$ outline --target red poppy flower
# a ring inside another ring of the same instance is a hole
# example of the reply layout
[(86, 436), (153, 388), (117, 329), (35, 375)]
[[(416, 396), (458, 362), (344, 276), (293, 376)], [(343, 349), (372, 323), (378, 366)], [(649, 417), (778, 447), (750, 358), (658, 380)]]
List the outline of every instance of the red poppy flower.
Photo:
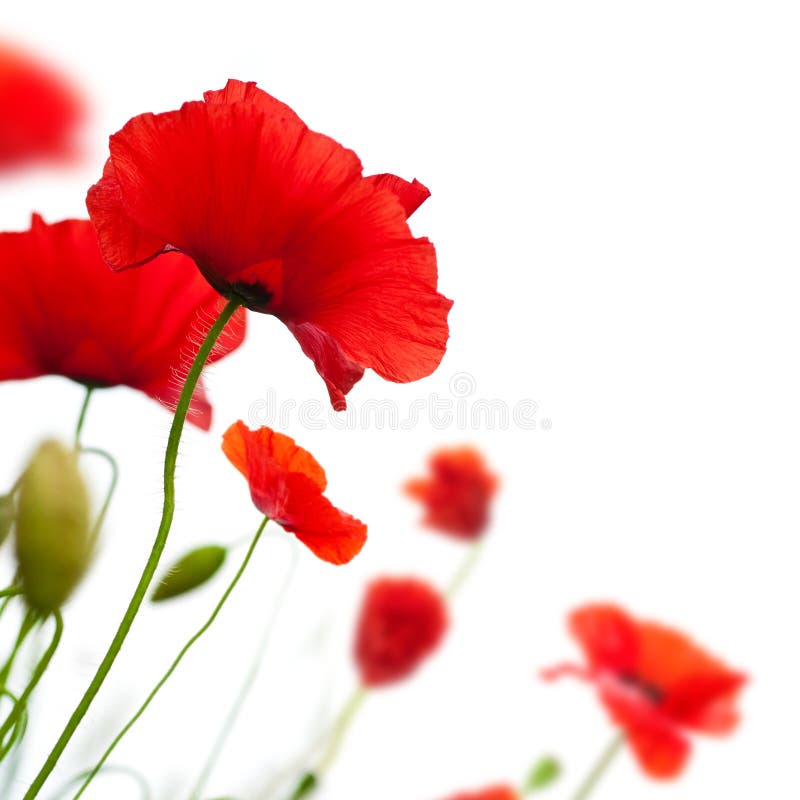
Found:
[(520, 800), (520, 796), (514, 788), (502, 785), (498, 785), (481, 790), (469, 792), (460, 793), (447, 799), (449, 800)]
[(440, 643), (447, 629), (448, 617), (445, 601), (437, 590), (425, 582), (412, 578), (382, 578), (371, 583), (367, 588), (356, 630), (354, 652), (362, 683), (369, 687), (380, 687), (408, 677)]
[(334, 507), (323, 494), (327, 484), (324, 470), (308, 451), (296, 445), (293, 439), (264, 426), (252, 432), (243, 422), (239, 421), (231, 426), (223, 436), (223, 452), (248, 481), (253, 502), (260, 511), (295, 536), (321, 559), (334, 564), (345, 564), (360, 552), (366, 540), (367, 528), (362, 522)]
[(310, 130), (292, 110), (252, 84), (231, 80), (224, 90), (207, 92), (203, 101), (185, 103), (179, 111), (137, 116), (110, 139), (110, 155), (101, 180), (88, 192), (87, 205), (108, 264), (117, 270), (139, 265), (161, 253), (176, 249), (190, 255), (211, 285), (228, 298), (236, 298), (252, 310), (275, 315), (286, 324), (325, 381), (335, 409), (346, 408), (345, 395), (369, 367), (388, 380), (407, 383), (430, 374), (442, 359), (448, 335), (447, 314), (452, 303), (437, 292), (437, 264), (432, 243), (412, 237), (406, 219), (429, 194), (423, 185), (386, 174), (364, 178), (358, 157), (330, 138)]
[(430, 477), (413, 479), (404, 486), (407, 494), (423, 503), (426, 509), (425, 524), (442, 532), (464, 540), (475, 540), (483, 534), (488, 524), (490, 501), (498, 488), (498, 478), (488, 471), (483, 456), (471, 446), (436, 451), (429, 459)]
[(76, 92), (58, 73), (8, 44), (0, 43), (0, 169), (41, 158), (62, 158), (72, 155), (74, 149), (71, 138), (77, 125), (84, 116), (83, 104)]
[(738, 720), (735, 704), (746, 677), (705, 652), (680, 632), (655, 623), (635, 620), (624, 611), (611, 605), (589, 605), (574, 612), (570, 618), (570, 628), (584, 652), (587, 662), (585, 667), (566, 665), (547, 671), (544, 677), (554, 678), (568, 673), (596, 684), (601, 700), (614, 722), (623, 728), (638, 760), (648, 774), (656, 778), (673, 778), (681, 772), (689, 756), (690, 746), (687, 731), (721, 735), (732, 731)]
[[(171, 270), (150, 266), (140, 271), (114, 275), (103, 261), (92, 224), (87, 220), (69, 220), (49, 225), (35, 215), (29, 232), (0, 233), (0, 380), (17, 380), (49, 375), (62, 375), (85, 384), (103, 387), (123, 385), (137, 389), (173, 409), (182, 388), (176, 376), (196, 353), (197, 328), (218, 311), (222, 299), (197, 275), (191, 260), (179, 254), (170, 255)], [(194, 396), (188, 419), (206, 430), (211, 423), (211, 409), (201, 384)], [(240, 344), (244, 334), (244, 312), (227, 331), (210, 360), (217, 360)]]

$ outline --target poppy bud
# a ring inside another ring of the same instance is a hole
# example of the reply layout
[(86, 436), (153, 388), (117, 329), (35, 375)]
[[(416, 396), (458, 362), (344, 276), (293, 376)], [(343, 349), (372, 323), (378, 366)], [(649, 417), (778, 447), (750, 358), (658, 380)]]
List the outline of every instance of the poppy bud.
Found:
[(16, 550), (25, 598), (33, 608), (46, 612), (60, 608), (80, 581), (91, 560), (93, 545), (90, 529), (90, 507), (87, 489), (79, 468), (77, 452), (52, 439), (41, 444), (32, 457), (20, 481), (16, 522)]
[(561, 773), (561, 767), (558, 761), (554, 757), (546, 756), (537, 761), (532, 768), (529, 774), (525, 785), (526, 789), (526, 794), (536, 792), (549, 786), (559, 778)]
[(14, 499), (12, 495), (0, 496), (0, 547), (5, 542), (13, 526), (16, 514), (15, 513)]
[(223, 564), (227, 554), (226, 548), (218, 545), (209, 545), (194, 549), (184, 555), (169, 569), (151, 595), (151, 602), (160, 602), (189, 592), (210, 580)]
[(439, 644), (447, 628), (448, 620), (445, 602), (439, 592), (427, 583), (413, 578), (384, 578), (375, 581), (368, 586), (357, 628), (355, 647), (355, 656), (362, 682), (366, 687), (378, 687), (398, 681), (410, 675)]

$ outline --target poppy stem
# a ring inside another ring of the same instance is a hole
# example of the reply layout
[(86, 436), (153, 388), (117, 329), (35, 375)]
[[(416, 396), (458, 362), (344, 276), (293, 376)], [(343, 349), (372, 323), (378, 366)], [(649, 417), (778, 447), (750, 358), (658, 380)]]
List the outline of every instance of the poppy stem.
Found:
[(101, 530), (119, 479), (119, 469), (115, 458), (108, 452), (100, 448), (90, 447), (80, 447), (80, 452), (84, 454), (96, 455), (106, 460), (110, 467), (111, 471), (111, 480), (102, 505), (94, 524), (90, 536), (90, 548), (93, 548)]
[(327, 745), (316, 769), (306, 772), (301, 778), (288, 800), (298, 800), (309, 795), (317, 788), (321, 775), (330, 768), (338, 755), (346, 734), (351, 726), (368, 695), (368, 689), (363, 686), (360, 686), (353, 691), (337, 717), (330, 734)]
[(462, 561), (445, 592), (448, 599), (452, 600), (459, 591), (473, 571), (483, 552), (485, 539), (482, 539), (471, 546)]
[(93, 678), (43, 765), (22, 799), (31, 800), (37, 796), (84, 717), (109, 673), (151, 585), (170, 532), (175, 510), (175, 472), (179, 445), (192, 398), (204, 367), (220, 335), (241, 304), (239, 299), (231, 299), (227, 303), (200, 346), (188, 373), (175, 409), (164, 460), (164, 500), (161, 521), (150, 555), (115, 635)]
[[(121, 765), (105, 765), (102, 771), (105, 773), (115, 773), (127, 776), (136, 782), (141, 792), (142, 800), (151, 800), (152, 796), (152, 792), (146, 778), (139, 772), (132, 768)], [(68, 781), (54, 796), (53, 800), (64, 795), (78, 782), (84, 780), (91, 770), (87, 770), (78, 774)]]
[[(21, 715), (25, 713), (28, 701), (48, 667), (59, 645), (63, 632), (63, 621), (60, 611), (56, 609), (51, 615), (55, 624), (50, 644), (38, 662), (26, 687), (20, 695), (12, 711), (0, 727), (0, 762), (4, 759), (17, 740), (13, 736), (9, 743), (5, 741), (7, 734), (15, 728)], [(28, 612), (35, 614), (34, 621), (41, 621), (41, 617), (35, 612)]]
[(621, 750), (626, 740), (624, 733), (618, 733), (609, 744), (603, 752), (586, 777), (576, 793), (573, 795), (572, 800), (586, 800), (597, 786), (616, 756)]
[(279, 613), (283, 606), (299, 560), (298, 546), (295, 538), (282, 536), (278, 541), (286, 542), (291, 549), (291, 562), (278, 592), (272, 612), (259, 641), (255, 657), (232, 706), (219, 732), (190, 796), (190, 800), (199, 800), (204, 787), (218, 760), (244, 706), (261, 669)]
[(78, 792), (74, 795), (73, 800), (78, 800), (82, 795), (93, 779), (102, 768), (110, 755), (127, 733), (144, 713), (152, 701), (177, 668), (185, 656), (192, 647), (210, 628), (244, 573), (249, 563), (265, 527), (269, 519), (265, 516), (254, 535), (251, 543), (239, 568), (207, 620), (187, 641), (174, 659), (172, 663), (135, 713), (112, 741), (97, 763), (88, 773)]
[(77, 449), (80, 445), (80, 440), (87, 413), (90, 401), (95, 387), (91, 386), (86, 386), (86, 391), (79, 414), (75, 432), (75, 448)]

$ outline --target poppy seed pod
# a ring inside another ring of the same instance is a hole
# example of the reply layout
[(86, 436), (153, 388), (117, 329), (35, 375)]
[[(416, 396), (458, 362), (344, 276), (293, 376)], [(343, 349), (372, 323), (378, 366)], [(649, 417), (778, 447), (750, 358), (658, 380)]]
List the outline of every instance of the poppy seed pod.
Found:
[(24, 594), (30, 606), (43, 612), (50, 612), (61, 607), (81, 579), (91, 560), (93, 545), (90, 529), (90, 507), (87, 489), (79, 468), (76, 452), (53, 440), (47, 440), (41, 444), (32, 457), (20, 481), (16, 522), (16, 551)]
[(151, 602), (160, 602), (177, 597), (192, 591), (210, 580), (222, 566), (227, 556), (227, 549), (218, 545), (207, 545), (195, 549), (185, 554), (172, 566), (152, 593)]
[(15, 517), (15, 509), (13, 495), (0, 496), (0, 547), (5, 542), (12, 528)]

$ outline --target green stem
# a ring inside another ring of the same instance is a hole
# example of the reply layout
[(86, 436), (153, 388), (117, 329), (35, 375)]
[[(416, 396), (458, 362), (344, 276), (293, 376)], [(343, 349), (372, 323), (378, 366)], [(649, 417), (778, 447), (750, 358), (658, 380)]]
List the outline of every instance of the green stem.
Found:
[(299, 781), (289, 800), (297, 800), (310, 794), (316, 789), (323, 773), (328, 770), (337, 757), (347, 733), (368, 695), (368, 689), (360, 685), (350, 696), (335, 721), (324, 752), (315, 770), (306, 772)]
[(86, 386), (86, 391), (80, 411), (75, 432), (75, 448), (77, 449), (80, 445), (80, 440), (90, 401), (95, 387), (91, 386)]
[(73, 799), (77, 800), (84, 792), (119, 743), (138, 720), (144, 713), (152, 701), (177, 668), (189, 650), (205, 633), (211, 626), (242, 576), (253, 554), (257, 544), (268, 521), (265, 516), (253, 537), (251, 544), (238, 570), (207, 620), (186, 643), (179, 652), (170, 666), (139, 708), (118, 734), (108, 747), (93, 769), (89, 771), (88, 775)]
[(160, 525), (149, 557), (116, 633), (99, 667), (53, 748), (22, 799), (33, 800), (39, 793), (104, 682), (130, 630), (134, 620), (145, 598), (156, 571), (171, 528), (175, 507), (175, 473), (179, 444), (192, 397), (206, 362), (217, 340), (227, 324), (240, 306), (240, 300), (229, 300), (202, 343), (189, 370), (175, 410), (165, 455), (164, 468), (164, 501)]
[(287, 542), (291, 548), (291, 562), (278, 593), (273, 610), (263, 632), (249, 671), (208, 755), (206, 762), (190, 795), (190, 800), (200, 800), (201, 794), (210, 775), (220, 756), (242, 710), (261, 669), (272, 635), (278, 615), (283, 605), (298, 562), (298, 549), (294, 538), (282, 536), (278, 541)]
[(470, 547), (463, 559), (457, 571), (453, 577), (445, 592), (446, 597), (451, 600), (455, 597), (471, 574), (479, 560), (483, 552), (485, 539), (481, 539)]
[(13, 710), (0, 727), (0, 761), (4, 758), (10, 748), (11, 744), (7, 746), (5, 742), (6, 735), (16, 724), (19, 715), (23, 713), (27, 707), (28, 701), (48, 667), (59, 645), (63, 632), (63, 620), (59, 611), (55, 610), (52, 614), (55, 624), (53, 635), (49, 646), (37, 664), (27, 685), (19, 697), (18, 701)]
[[(106, 765), (103, 769), (103, 773), (117, 773), (131, 777), (139, 786), (143, 800), (151, 800), (152, 792), (146, 778), (136, 770), (131, 768), (120, 765)], [(72, 787), (80, 781), (84, 780), (90, 771), (85, 771), (74, 777), (66, 784), (53, 796), (52, 800), (56, 800), (67, 793)]]
[[(33, 628), (36, 620), (36, 612), (28, 609), (23, 617), (17, 637), (13, 648), (0, 672), (0, 690), (5, 688), (18, 653), (28, 635)], [(14, 596), (11, 590), (4, 590), (9, 593), (9, 597)]]
[(586, 800), (597, 786), (616, 756), (621, 750), (626, 740), (624, 733), (619, 733), (613, 739), (603, 752), (588, 774), (579, 788), (572, 798), (572, 800)]
[(108, 452), (100, 448), (92, 447), (81, 447), (80, 452), (84, 454), (96, 455), (105, 459), (111, 468), (111, 481), (99, 513), (90, 534), (91, 547), (93, 548), (100, 533), (119, 479), (119, 470), (118, 465), (114, 457)]

